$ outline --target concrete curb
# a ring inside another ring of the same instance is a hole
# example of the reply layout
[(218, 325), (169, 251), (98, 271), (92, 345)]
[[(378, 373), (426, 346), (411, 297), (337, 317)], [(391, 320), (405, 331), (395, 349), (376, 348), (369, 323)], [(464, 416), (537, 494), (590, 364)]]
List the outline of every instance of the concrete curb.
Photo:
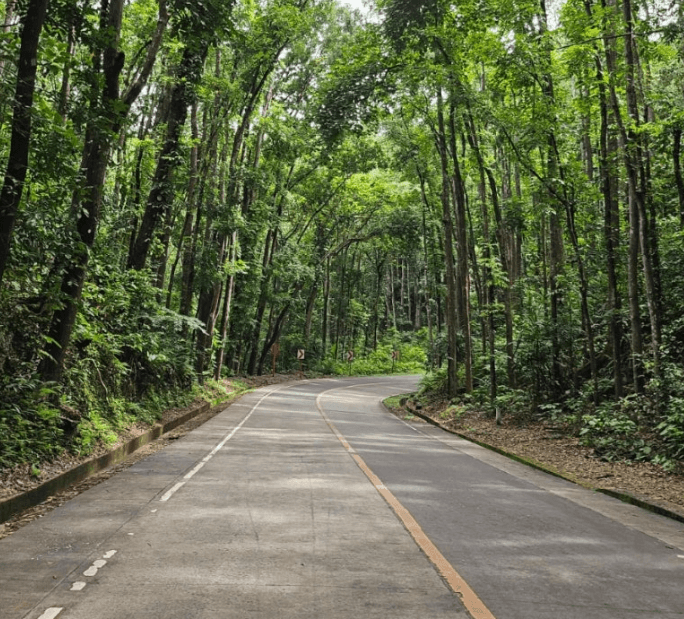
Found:
[(619, 490), (595, 487), (588, 484), (581, 483), (571, 478), (537, 463), (516, 455), (494, 446), (475, 439), (446, 427), (430, 417), (414, 410), (408, 410), (409, 413), (437, 427), (446, 432), (454, 435), (520, 463), (575, 484), (620, 500), (626, 503), (634, 505), (668, 518), (684, 523), (684, 515), (673, 511), (665, 507), (644, 499)]
[(44, 501), (49, 497), (90, 476), (120, 462), (143, 446), (210, 409), (210, 402), (205, 402), (195, 407), (179, 417), (164, 424), (156, 425), (146, 432), (112, 451), (87, 461), (67, 471), (24, 493), (0, 501), (0, 523), (4, 522), (16, 513), (37, 505)]

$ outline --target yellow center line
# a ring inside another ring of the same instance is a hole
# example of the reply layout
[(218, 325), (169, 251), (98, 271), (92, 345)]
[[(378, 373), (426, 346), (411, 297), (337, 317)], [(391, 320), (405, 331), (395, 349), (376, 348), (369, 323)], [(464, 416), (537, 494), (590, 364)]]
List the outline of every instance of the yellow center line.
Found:
[(459, 573), (453, 567), (429, 538), (412, 515), (373, 472), (359, 455), (355, 452), (346, 439), (338, 430), (322, 408), (321, 401), (322, 397), (331, 391), (340, 390), (338, 387), (321, 393), (316, 400), (318, 410), (330, 428), (372, 484), (393, 510), (417, 544), (437, 569), (454, 593), (458, 595), (464, 606), (471, 616), (478, 619), (496, 619), (492, 613)]

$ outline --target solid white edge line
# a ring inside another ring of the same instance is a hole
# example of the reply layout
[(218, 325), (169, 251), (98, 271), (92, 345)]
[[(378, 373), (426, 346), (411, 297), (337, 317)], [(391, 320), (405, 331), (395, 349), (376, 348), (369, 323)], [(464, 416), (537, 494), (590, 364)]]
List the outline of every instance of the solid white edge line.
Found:
[(188, 473), (183, 478), (187, 480), (192, 478), (206, 463), (206, 461), (203, 461), (198, 464)]
[[(225, 446), (225, 445), (242, 427), (265, 399), (274, 393), (289, 386), (290, 385), (283, 385), (271, 390), (261, 397), (239, 424), (214, 447), (208, 455), (204, 457), (200, 463), (196, 465), (193, 469), (184, 476), (185, 480), (191, 479), (206, 463), (209, 459)], [(167, 502), (173, 495), (178, 490), (185, 484), (185, 481), (176, 484), (161, 497), (160, 502)]]
[(183, 486), (185, 482), (179, 482), (176, 484), (168, 491), (161, 497), (160, 502), (164, 502), (168, 501), (175, 492)]

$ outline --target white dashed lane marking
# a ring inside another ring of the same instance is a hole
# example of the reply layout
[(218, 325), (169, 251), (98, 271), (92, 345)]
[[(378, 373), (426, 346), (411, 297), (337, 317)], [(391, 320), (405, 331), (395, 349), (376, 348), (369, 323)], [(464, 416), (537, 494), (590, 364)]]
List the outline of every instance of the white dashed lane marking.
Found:
[(63, 609), (62, 607), (51, 607), (46, 610), (38, 619), (54, 619), (60, 614)]
[(111, 550), (106, 553), (103, 556), (104, 559), (108, 559), (114, 556), (117, 552), (116, 550)]
[(77, 581), (79, 582), (74, 582), (72, 585), (71, 591), (79, 591), (83, 590), (86, 586), (87, 582)]

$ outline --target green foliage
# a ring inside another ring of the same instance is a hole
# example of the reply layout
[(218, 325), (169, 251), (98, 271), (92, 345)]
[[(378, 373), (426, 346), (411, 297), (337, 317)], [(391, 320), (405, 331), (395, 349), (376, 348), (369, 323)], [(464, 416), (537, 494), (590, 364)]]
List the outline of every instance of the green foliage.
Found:
[(639, 416), (645, 403), (641, 398), (627, 398), (616, 405), (612, 403), (605, 403), (597, 409), (595, 413), (582, 416), (582, 427), (579, 434), (584, 445), (592, 446), (597, 454), (607, 461), (645, 455), (646, 444), (643, 437), (639, 436), (639, 427), (634, 418)]
[(427, 372), (420, 382), (419, 395), (447, 395), (447, 384), (448, 380), (447, 367), (443, 366), (435, 370)]
[(399, 360), (395, 362), (393, 368), (392, 357), (392, 351), (396, 350), (389, 344), (379, 345), (376, 350), (360, 357), (355, 357), (354, 361), (350, 364), (338, 358), (326, 360), (321, 369), (325, 372), (337, 375), (352, 375), (359, 376), (397, 374), (422, 374), (425, 368), (426, 356), (424, 351), (420, 346), (412, 345), (401, 345), (398, 349), (400, 356)]
[[(649, 111), (637, 127), (626, 104), (627, 65), (624, 37), (603, 36), (624, 29), (622, 12), (573, 0), (564, 1), (557, 24), (544, 24), (538, 2), (445, 2), (441, 0), (378, 0), (383, 23), (366, 22), (346, 8), (329, 2), (172, 0), (167, 4), (171, 19), (155, 69), (121, 130), (101, 185), (97, 234), (92, 248), (74, 240), (83, 200), (83, 147), (102, 130), (113, 141), (112, 122), (95, 104), (103, 87), (100, 52), (111, 37), (99, 28), (98, 5), (53, 1), (40, 45), (29, 173), (14, 234), (11, 260), (0, 287), (0, 467), (48, 459), (64, 448), (86, 453), (135, 422), (153, 423), (163, 408), (196, 395), (195, 381), (211, 376), (221, 351), (224, 375), (269, 368), (269, 345), (279, 343), (278, 370), (297, 370), (296, 349), (307, 349), (306, 369), (340, 374), (427, 373), (420, 392), (445, 396), (447, 383), (463, 387), (466, 343), (472, 344), (473, 390), (452, 404), (566, 424), (606, 458), (640, 457), (673, 469), (684, 455), (684, 317), (684, 236), (674, 160), (676, 137), (684, 124), (680, 23), (662, 26), (660, 13), (635, 15), (640, 109)], [(624, 162), (632, 139), (645, 159), (643, 182), (657, 295), (649, 307), (640, 264), (637, 319), (630, 322), (627, 293), (629, 176)], [(51, 322), (74, 282), (61, 282), (71, 257), (88, 252), (88, 268), (60, 385), (43, 385), (36, 374)], [(157, 0), (126, 2), (120, 46), (125, 64), (119, 86), (124, 89), (140, 71), (159, 15)], [(448, 316), (444, 205), (455, 212), (460, 191), (467, 208), (456, 229), (466, 232), (465, 249), (456, 247), (455, 266), (468, 268), (459, 282), (471, 313), (467, 327)], [(128, 270), (128, 251), (141, 226), (157, 162), (172, 164), (167, 190), (151, 211), (159, 215), (145, 269)], [(18, 29), (0, 33), (3, 67), (0, 103), (0, 151), (8, 154)], [(178, 80), (187, 80), (189, 112), (172, 158), (159, 157), (166, 135), (169, 94)], [(630, 326), (638, 323), (644, 334), (645, 391), (636, 395), (631, 379)], [(615, 286), (609, 289), (604, 171), (613, 174)], [(663, 327), (658, 360), (650, 344), (649, 310), (655, 307)], [(615, 364), (620, 366), (625, 400), (613, 402)], [(447, 381), (448, 342), (456, 342), (456, 375)], [(606, 58), (606, 44), (615, 45), (613, 61), (598, 74), (595, 58)], [(207, 382), (209, 400), (228, 395), (222, 383)], [(624, 333), (614, 344), (609, 326), (614, 317)], [(343, 357), (349, 348), (357, 353), (351, 367)]]
[(0, 407), (0, 468), (10, 467), (18, 463), (37, 462), (49, 459), (62, 452), (66, 443), (62, 416), (60, 411), (49, 402), (55, 394), (53, 390), (43, 386), (33, 377), (25, 375), (11, 376), (4, 375), (0, 384), (2, 396)]
[(503, 386), (499, 388), (494, 404), (494, 408), (498, 408), (503, 415), (510, 415), (513, 417), (524, 417), (528, 416), (531, 410), (532, 404), (530, 397), (529, 391), (520, 389), (515, 389)]

